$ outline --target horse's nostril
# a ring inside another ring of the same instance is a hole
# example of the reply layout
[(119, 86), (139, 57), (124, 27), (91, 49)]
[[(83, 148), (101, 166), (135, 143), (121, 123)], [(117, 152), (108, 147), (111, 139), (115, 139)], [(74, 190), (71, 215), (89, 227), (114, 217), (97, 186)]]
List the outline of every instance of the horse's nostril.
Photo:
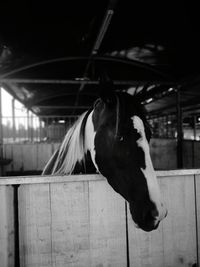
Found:
[(151, 212), (151, 216), (154, 218), (156, 218), (159, 214), (157, 210), (158, 209), (153, 209)]

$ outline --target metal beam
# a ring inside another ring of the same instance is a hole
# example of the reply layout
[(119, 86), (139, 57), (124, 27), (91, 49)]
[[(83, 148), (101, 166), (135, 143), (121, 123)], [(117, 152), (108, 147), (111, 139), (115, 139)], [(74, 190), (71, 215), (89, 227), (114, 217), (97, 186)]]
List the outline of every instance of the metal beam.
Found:
[[(36, 84), (63, 84), (78, 85), (83, 83), (84, 84), (93, 85), (97, 85), (99, 84), (99, 80), (76, 80), (54, 79), (34, 79), (6, 78), (0, 78), (0, 83), (5, 83), (9, 84), (9, 83)], [(136, 86), (139, 84), (147, 84), (152, 85), (156, 84), (160, 85), (160, 84), (172, 86), (175, 83), (171, 82), (166, 82), (159, 80), (145, 81), (147, 80), (127, 80), (123, 81), (119, 80), (115, 80), (113, 81), (114, 85), (129, 85)]]
[(181, 92), (179, 88), (177, 88), (176, 93), (176, 101), (177, 101), (176, 105), (177, 111), (177, 167), (179, 168), (183, 168), (183, 136), (182, 119), (182, 115), (181, 100)]
[(112, 7), (112, 9), (108, 8), (106, 11), (101, 27), (95, 42), (94, 46), (93, 46), (91, 54), (94, 55), (96, 55), (97, 54), (102, 42), (105, 35), (109, 26), (113, 15), (114, 15), (114, 11)]
[(74, 107), (73, 105), (71, 106), (55, 106), (51, 105), (45, 106), (37, 105), (39, 106), (32, 106), (32, 109), (36, 108), (43, 109), (75, 109), (73, 108), (78, 109), (87, 109), (91, 107), (89, 106), (80, 106)]
[[(72, 94), (72, 91), (68, 92), (64, 91), (63, 93), (57, 93), (59, 94), (55, 93), (48, 94), (45, 96), (39, 96), (41, 95), (37, 94), (33, 97), (35, 98), (28, 101), (26, 101), (26, 106), (30, 108), (33, 106), (41, 105), (41, 103), (45, 101), (50, 100), (61, 97), (72, 96), (76, 95), (74, 93), (74, 91)], [(99, 96), (93, 91), (93, 93), (91, 92), (92, 93), (83, 92), (85, 93), (81, 95), (83, 96), (87, 96), (96, 98), (97, 97)]]
[[(131, 66), (136, 67), (154, 72), (155, 74), (159, 75), (163, 78), (168, 79), (168, 80), (173, 78), (170, 76), (158, 70), (152, 66), (146, 63), (140, 62), (139, 61), (130, 59), (117, 57), (109, 56), (94, 56), (92, 57), (93, 61), (103, 61), (119, 63)], [(60, 62), (69, 61), (87, 60), (88, 61), (90, 57), (89, 56), (85, 57), (80, 57), (82, 56), (78, 57), (64, 57), (41, 61), (31, 64), (18, 68), (15, 69), (1, 75), (0, 74), (0, 79), (2, 79), (19, 72), (33, 68), (44, 65)]]

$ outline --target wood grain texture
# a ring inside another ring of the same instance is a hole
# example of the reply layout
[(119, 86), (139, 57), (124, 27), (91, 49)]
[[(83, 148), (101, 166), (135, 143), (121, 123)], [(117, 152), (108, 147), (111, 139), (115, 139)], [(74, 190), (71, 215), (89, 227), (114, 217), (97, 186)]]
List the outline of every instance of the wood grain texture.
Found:
[(102, 181), (80, 182), (38, 185), (24, 185), (20, 187), (19, 192), (20, 241), (21, 261), (21, 266), (51, 266), (58, 267), (67, 266), (71, 267), (100, 266), (126, 266), (126, 256), (125, 217), (124, 200), (118, 195), (113, 190), (103, 179)]
[(90, 246), (91, 262), (91, 266), (104, 266), (121, 267), (126, 266), (126, 236), (125, 213), (125, 202), (123, 198), (113, 190), (109, 184), (105, 181), (89, 181), (89, 196), (90, 218)]
[(14, 266), (15, 253), (14, 250), (14, 221), (13, 200), (13, 188), (10, 186), (0, 186), (0, 266), (3, 267)]
[[(10, 177), (8, 176), (0, 177), (0, 185), (29, 184), (36, 184), (55, 183), (72, 182), (85, 181), (89, 181), (106, 180), (104, 179), (106, 178), (101, 175), (97, 174), (94, 174), (90, 175), (66, 175), (58, 176), (60, 175), (52, 176), (47, 175), (45, 176), (38, 176), (40, 175), (34, 176), (14, 176)], [(158, 171), (156, 172), (157, 176), (159, 179), (163, 179), (176, 176), (179, 176), (180, 179), (184, 178), (185, 175), (190, 176), (192, 180), (193, 179), (192, 175), (196, 175), (200, 174), (200, 169), (190, 169), (184, 170), (176, 170), (162, 171)]]
[(194, 142), (193, 142), (189, 140), (185, 140), (183, 143), (183, 165), (185, 168), (189, 168), (189, 167), (191, 168), (195, 166), (194, 163), (195, 159), (194, 154)]
[(196, 222), (195, 205), (194, 182), (194, 176), (186, 176), (178, 177), (176, 176), (161, 180), (161, 190), (169, 212), (167, 218), (164, 220), (162, 225), (163, 229), (163, 237), (164, 259), (165, 266), (193, 266), (193, 264), (197, 263), (197, 258), (196, 251), (197, 247), (196, 240)]
[(199, 141), (195, 141), (193, 145), (194, 147), (194, 167), (196, 168), (200, 168), (200, 152), (199, 154), (200, 149), (200, 145)]
[[(4, 157), (13, 159), (13, 163), (5, 167), (9, 171), (19, 171), (22, 167), (24, 171), (33, 170), (42, 170), (49, 159), (56, 149), (59, 147), (60, 143), (28, 143), (24, 144), (4, 144), (3, 147), (4, 153)], [(153, 163), (155, 169), (160, 170), (164, 170), (175, 169), (177, 166), (176, 151), (177, 143), (175, 139), (152, 139), (150, 143), (150, 150)], [(183, 140), (183, 164), (184, 168), (200, 168), (200, 155), (199, 151), (200, 145), (198, 141), (194, 142), (190, 140)], [(162, 155), (162, 157), (159, 156)]]
[(24, 170), (24, 166), (23, 161), (24, 163), (23, 149), (23, 145), (19, 144), (13, 144), (12, 152), (13, 156), (13, 170), (16, 171), (20, 171)]
[[(22, 150), (23, 166), (23, 170), (29, 171), (33, 170), (37, 170), (37, 166), (38, 150), (38, 144), (25, 144), (27, 145), (22, 145)], [(44, 155), (45, 157), (45, 154)]]
[(167, 218), (162, 222), (157, 230), (150, 233), (145, 233), (140, 230), (134, 228), (129, 215), (129, 229), (130, 251), (131, 266), (155, 266), (159, 267), (166, 266), (164, 267), (177, 266), (175, 267), (184, 266), (190, 266), (197, 262), (196, 253), (197, 244), (196, 243), (195, 207), (194, 184), (193, 177), (187, 176), (182, 177), (171, 177), (160, 180), (161, 191), (169, 212)]
[[(9, 159), (13, 159), (13, 146), (9, 144), (4, 144), (3, 147), (3, 154), (4, 158)], [(14, 164), (12, 160), (11, 164), (4, 166), (4, 170), (7, 171), (13, 171), (14, 167), (13, 169), (13, 164)]]
[(52, 249), (51, 237), (52, 233), (51, 228), (50, 196), (49, 189), (49, 184), (43, 185), (26, 185), (20, 186), (19, 191), (19, 226), (20, 248), (20, 266), (25, 267), (31, 267), (35, 266), (42, 267), (52, 266), (52, 257), (51, 253)]
[[(177, 168), (177, 159), (176, 155), (177, 145), (176, 139), (167, 139), (161, 138), (163, 139), (156, 138), (152, 138), (150, 142), (150, 151), (153, 164), (155, 169), (162, 170), (166, 170), (173, 169)], [(161, 156), (162, 154), (162, 158)]]
[(52, 155), (52, 145), (50, 144), (37, 144), (37, 157), (36, 155), (37, 169), (38, 171), (43, 170), (46, 164), (51, 157)]
[(196, 216), (197, 230), (197, 236), (198, 248), (197, 253), (199, 261), (198, 259), (199, 264), (200, 262), (200, 175), (196, 175), (195, 178), (195, 187), (196, 193), (195, 191), (196, 199), (196, 214), (197, 218)]
[(92, 175), (65, 175), (59, 176), (61, 175), (53, 176), (49, 175), (45, 176), (26, 176), (0, 177), (0, 185), (7, 185), (22, 184), (20, 185), (27, 184), (38, 184), (61, 183), (86, 181), (90, 181), (105, 180), (105, 178), (103, 176), (99, 175), (92, 174)]
[(144, 267), (142, 266), (148, 267), (152, 266), (156, 267), (160, 267), (164, 266), (163, 261), (163, 246), (162, 242), (163, 242), (162, 230), (160, 227), (158, 230), (148, 233), (146, 233), (140, 229), (135, 228), (135, 226), (133, 222), (129, 210), (128, 212), (128, 218), (129, 240), (129, 247), (130, 255), (129, 253), (130, 261), (130, 266)]
[(88, 186), (88, 182), (76, 182), (78, 183), (73, 183), (55, 184), (51, 185), (51, 197), (52, 235), (52, 266), (57, 267), (61, 267), (65, 266), (72, 267), (81, 267), (90, 266), (90, 247), (89, 234), (90, 228), (89, 219)]
[[(122, 267), (126, 265), (125, 207), (124, 209), (124, 201), (109, 185), (102, 176), (96, 175), (78, 176), (39, 177), (27, 177), (2, 179), (3, 181), (28, 183), (19, 187), (19, 213), (20, 247), (20, 260), (21, 266), (31, 267), (36, 266), (42, 267), (51, 266), (58, 267), (63, 266), (76, 267), (117, 266)], [(146, 233), (134, 227), (130, 214), (128, 216), (130, 266), (143, 267), (151, 266), (156, 267), (170, 267), (191, 266), (197, 262), (197, 238), (198, 233), (198, 245), (200, 238), (199, 230), (200, 226), (200, 181), (199, 170), (184, 170), (182, 171), (171, 171), (167, 178), (167, 172), (162, 172), (163, 178), (159, 180), (161, 192), (169, 212), (167, 218), (162, 222), (157, 230), (150, 233)], [(0, 227), (0, 248), (0, 266), (12, 266), (14, 255), (13, 200), (13, 188), (8, 186), (0, 185), (0, 212), (1, 216)], [(194, 174), (196, 172), (196, 195), (195, 193)], [(198, 226), (196, 231), (196, 221)]]

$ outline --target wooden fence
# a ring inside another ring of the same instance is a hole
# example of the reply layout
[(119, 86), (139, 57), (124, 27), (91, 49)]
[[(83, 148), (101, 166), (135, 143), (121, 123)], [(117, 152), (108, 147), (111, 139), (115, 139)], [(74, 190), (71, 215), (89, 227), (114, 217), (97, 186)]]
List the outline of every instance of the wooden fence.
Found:
[[(28, 144), (3, 144), (3, 154), (4, 158), (12, 159), (12, 163), (5, 167), (5, 173), (17, 172), (34, 171), (42, 171), (42, 170), (50, 157), (58, 147), (60, 143), (32, 143)], [(150, 145), (151, 156), (155, 169), (162, 170), (177, 169), (177, 158), (176, 151), (177, 143), (175, 139), (152, 139)], [(183, 164), (184, 168), (200, 168), (200, 142), (194, 141), (196, 142), (184, 140), (183, 145)]]
[(27, 267), (44, 267), (48, 266), (61, 267), (67, 266), (72, 267), (98, 267), (110, 266), (117, 267), (131, 266), (142, 267), (161, 267), (198, 266), (200, 244), (200, 234), (199, 230), (200, 222), (200, 170), (178, 170), (176, 171), (163, 171), (157, 172), (162, 194), (169, 211), (167, 218), (162, 222), (156, 231), (146, 233), (134, 227), (129, 211), (126, 207), (125, 202), (121, 196), (114, 192), (107, 182), (99, 175), (54, 176), (16, 177), (1, 177), (0, 182), (0, 267), (22, 266)]

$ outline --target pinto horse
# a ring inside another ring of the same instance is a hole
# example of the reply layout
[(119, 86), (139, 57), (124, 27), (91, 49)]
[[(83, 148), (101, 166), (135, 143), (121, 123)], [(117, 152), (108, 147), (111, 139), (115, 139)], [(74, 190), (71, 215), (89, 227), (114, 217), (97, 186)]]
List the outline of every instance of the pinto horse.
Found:
[(43, 175), (56, 174), (99, 173), (105, 177), (114, 190), (120, 194), (129, 204), (131, 214), (136, 226), (146, 231), (151, 231), (157, 228), (161, 220), (167, 215), (167, 211), (162, 202), (156, 175), (151, 161), (149, 149), (150, 129), (146, 120), (144, 110), (141, 104), (137, 101), (135, 97), (125, 93), (116, 93), (109, 91), (109, 93), (105, 93), (94, 103), (93, 108), (82, 114), (72, 127), (68, 131), (59, 149), (53, 155), (43, 170)]

